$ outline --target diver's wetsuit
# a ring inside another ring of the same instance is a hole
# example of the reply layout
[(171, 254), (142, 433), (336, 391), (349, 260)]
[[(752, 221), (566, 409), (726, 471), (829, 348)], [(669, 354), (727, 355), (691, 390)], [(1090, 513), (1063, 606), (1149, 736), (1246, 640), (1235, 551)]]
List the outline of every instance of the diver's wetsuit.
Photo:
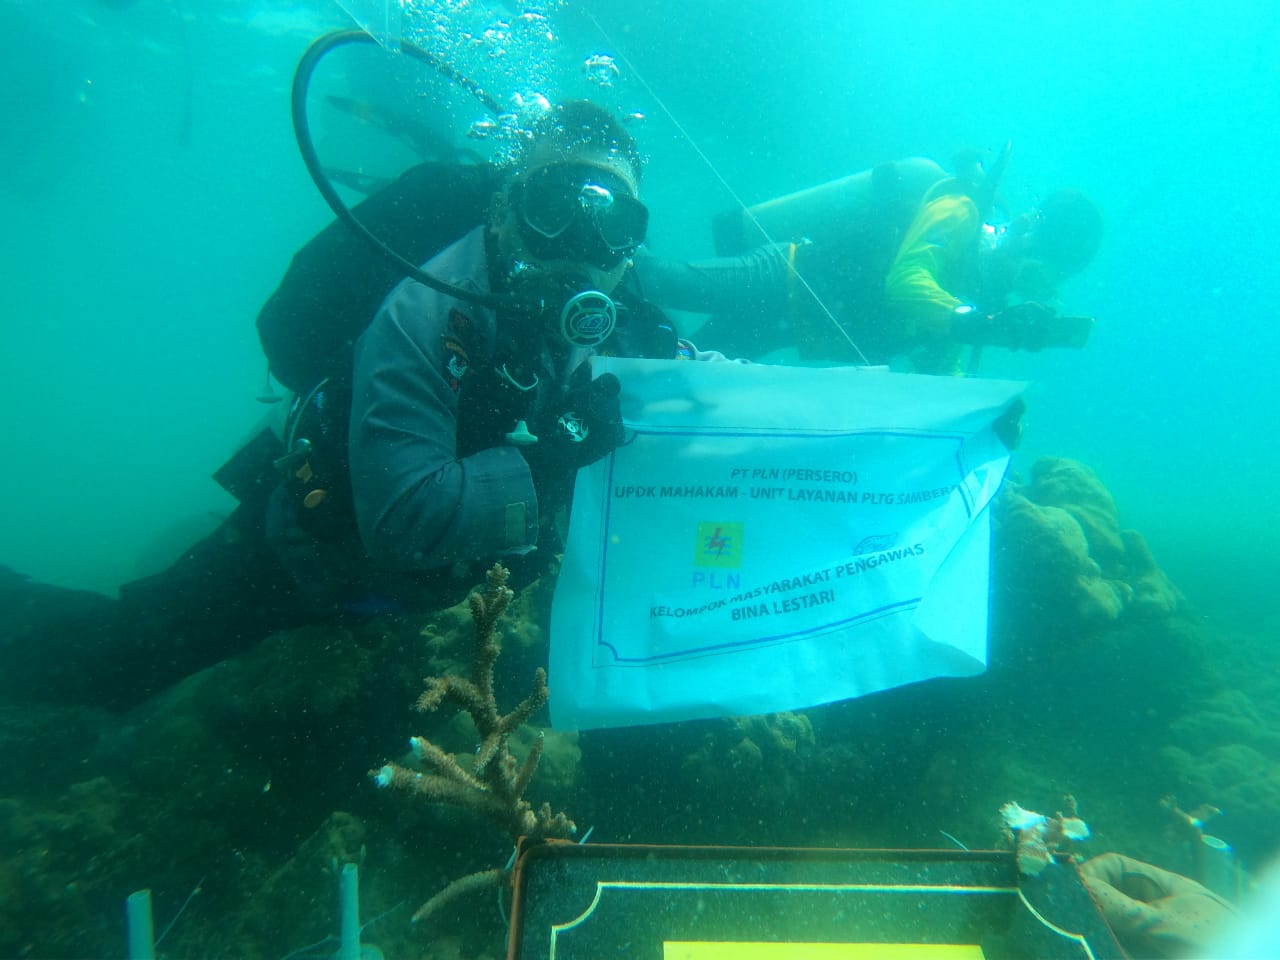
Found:
[[(500, 344), (503, 321), (491, 310), (451, 297), (409, 278), (390, 295), (356, 346), (350, 448), (351, 479), (362, 540), (379, 565), (392, 570), (430, 569), (480, 556), (526, 551), (539, 542), (539, 530), (547, 521), (546, 489), (537, 489), (526, 459), (505, 437), (521, 419), (536, 432), (552, 429), (569, 385), (589, 378), (588, 359), (599, 352), (622, 356), (724, 360), (720, 353), (705, 353), (680, 340), (659, 312), (620, 303), (617, 329), (600, 347), (573, 346), (541, 335), (513, 350)], [(489, 292), (489, 262), (484, 228), (477, 228), (426, 265), (428, 272), (465, 288)], [(519, 381), (531, 385), (522, 390), (491, 372), (519, 362)], [(566, 492), (568, 478), (555, 486)]]

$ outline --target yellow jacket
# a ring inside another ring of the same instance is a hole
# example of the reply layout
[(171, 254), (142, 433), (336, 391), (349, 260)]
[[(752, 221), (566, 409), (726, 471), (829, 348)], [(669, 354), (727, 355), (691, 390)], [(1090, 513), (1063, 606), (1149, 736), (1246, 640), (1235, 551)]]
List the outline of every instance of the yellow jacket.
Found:
[(908, 229), (886, 278), (885, 295), (890, 315), (887, 319), (896, 329), (895, 340), (905, 349), (917, 348), (912, 360), (921, 372), (954, 372), (958, 364), (959, 348), (947, 342), (951, 329), (952, 311), (965, 302), (955, 292), (972, 284), (983, 219), (972, 199), (960, 194), (945, 194), (925, 203)]

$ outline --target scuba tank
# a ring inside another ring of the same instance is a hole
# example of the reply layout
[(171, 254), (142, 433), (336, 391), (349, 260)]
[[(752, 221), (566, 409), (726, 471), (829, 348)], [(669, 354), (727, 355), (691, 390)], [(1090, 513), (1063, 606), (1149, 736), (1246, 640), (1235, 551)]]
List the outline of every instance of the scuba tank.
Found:
[(745, 208), (724, 213), (714, 220), (713, 233), (717, 253), (722, 256), (740, 253), (763, 242), (808, 240), (821, 245), (849, 245), (862, 236), (871, 242), (878, 241), (882, 226), (910, 221), (928, 189), (948, 176), (933, 160), (912, 158), (885, 164)]
[[(337, 219), (304, 245), (295, 255), (281, 283), (262, 308), (256, 321), (259, 337), (273, 377), (294, 391), (303, 395), (325, 378), (350, 373), (354, 344), (386, 297), (406, 272)], [(354, 208), (362, 222), (415, 263), (425, 262), (484, 220), (490, 199), (501, 183), (501, 172), (494, 166), (424, 163), (412, 168), (395, 181)]]
[[(915, 158), (889, 163), (752, 206), (723, 213), (713, 223), (714, 240), (719, 256), (736, 255), (765, 242), (795, 242), (791, 264), (804, 283), (791, 283), (787, 298), (788, 322), (773, 324), (771, 336), (785, 330), (787, 342), (796, 346), (802, 360), (856, 362), (888, 356), (893, 350), (878, 319), (883, 306), (884, 280), (906, 232), (930, 188), (948, 177), (941, 167), (928, 159)], [(759, 317), (730, 317), (721, 325), (727, 330), (760, 328)], [(857, 351), (840, 329), (856, 331)], [(768, 343), (761, 349), (772, 349), (782, 344)], [(840, 327), (830, 321), (838, 316)]]

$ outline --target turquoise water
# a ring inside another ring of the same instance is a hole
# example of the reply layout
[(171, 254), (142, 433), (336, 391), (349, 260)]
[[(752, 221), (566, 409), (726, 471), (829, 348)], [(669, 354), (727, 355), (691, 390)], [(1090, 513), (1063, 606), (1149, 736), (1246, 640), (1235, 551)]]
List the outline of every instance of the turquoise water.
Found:
[[(710, 255), (709, 216), (740, 198), (752, 203), (906, 155), (948, 159), (958, 147), (1015, 144), (1003, 191), (1014, 208), (1064, 184), (1087, 190), (1107, 212), (1108, 234), (1099, 260), (1067, 289), (1067, 307), (1100, 318), (1086, 352), (988, 357), (983, 372), (1032, 380), (1025, 461), (1042, 452), (1077, 457), (1095, 468), (1176, 581), (1208, 612), (1250, 620), (1274, 619), (1265, 559), (1275, 553), (1272, 367), (1280, 353), (1271, 253), (1275, 227), (1280, 13), (1262, 0), (1213, 9), (1151, 2), (1073, 5), (1033, 13), (1016, 3), (899, 3), (874, 12), (806, 0), (794, 3), (595, 3), (548, 10), (557, 42), (517, 49), (504, 61), (472, 56), (494, 92), (514, 89), (536, 60), (548, 95), (594, 93), (649, 118), (637, 131), (650, 158), (645, 191), (654, 213), (651, 246), (667, 256)], [(157, 564), (228, 501), (206, 477), (263, 411), (254, 401), (263, 373), (251, 320), (297, 247), (329, 218), (298, 160), (287, 116), (291, 68), (314, 35), (349, 22), (336, 3), (9, 3), (0, 12), (9, 73), (0, 178), (7, 214), (2, 301), (9, 341), (0, 363), (0, 400), (11, 413), (2, 504), (6, 563), (45, 580), (106, 590)], [(630, 61), (607, 92), (584, 84), (580, 61), (599, 50)], [(409, 29), (443, 9), (465, 31), (490, 21), (482, 4), (418, 4)]]
[[(554, 40), (540, 27), (504, 28), (501, 56), (483, 31), (527, 8), (486, 3), (409, 4), (408, 30), (451, 57), (495, 95), (589, 96), (647, 118), (634, 129), (649, 159), (643, 193), (653, 213), (650, 246), (665, 257), (710, 256), (710, 217), (740, 201), (750, 204), (906, 156), (948, 160), (960, 147), (1014, 145), (1003, 194), (1014, 210), (1061, 186), (1082, 188), (1104, 208), (1108, 231), (1099, 258), (1064, 291), (1067, 310), (1099, 318), (1088, 349), (1028, 355), (988, 351), (983, 373), (1029, 381), (1026, 440), (1015, 461), (1024, 470), (1040, 455), (1074, 457), (1093, 468), (1115, 497), (1123, 524), (1144, 534), (1158, 562), (1220, 636), (1229, 678), (1269, 673), (1279, 610), (1273, 585), (1277, 549), (1274, 368), (1280, 357), (1274, 242), (1280, 198), (1280, 8), (1261, 0), (1215, 5), (1086, 2), (1039, 10), (1014, 2), (855, 4), (615, 1), (539, 6)], [(300, 161), (288, 118), (291, 72), (311, 39), (351, 21), (337, 3), (8, 1), (0, 6), (0, 46), (7, 77), (0, 134), (0, 194), (4, 211), (0, 401), (8, 412), (0, 503), (0, 561), (46, 582), (105, 591), (163, 566), (232, 504), (208, 477), (261, 417), (264, 366), (252, 321), (298, 247), (331, 219)], [(955, 785), (974, 764), (925, 692), (835, 708), (816, 722), (828, 745), (850, 728), (878, 730), (876, 744), (850, 743), (835, 781), (853, 797), (866, 771), (888, 771), (884, 784), (850, 812), (827, 823), (829, 798), (811, 801), (776, 837), (787, 842), (928, 844), (949, 816), (939, 805), (883, 828), (880, 817), (915, 786), (965, 809), (995, 807)], [(332, 90), (397, 106), (481, 153), (494, 146), (462, 135), (482, 111), (408, 65), (373, 59), (341, 63)], [(327, 112), (317, 137), (335, 161), (388, 175), (411, 158), (402, 142), (371, 138), (352, 117)], [(299, 823), (346, 805), (387, 815), (355, 787), (388, 746), (347, 740), (341, 786), (310, 801)], [(654, 804), (636, 830), (641, 840), (688, 827), (687, 839), (735, 839), (742, 827), (699, 809), (688, 822)], [(949, 706), (990, 710), (995, 739), (1025, 733), (1043, 761), (1051, 736), (1019, 728), (1035, 697), (1010, 697), (1007, 708), (975, 705), (978, 695), (950, 686)], [(1153, 799), (1164, 785), (1130, 782), (1159, 767), (1152, 746), (1135, 772), (1115, 774), (1115, 803), (1091, 798), (1135, 837), (1143, 834), (1126, 802)], [(687, 766), (700, 751), (723, 769), (737, 747), (685, 728), (649, 784), (684, 763), (688, 791), (706, 787)], [(634, 784), (596, 753), (595, 795), (568, 798), (602, 820), (621, 809)], [(1068, 690), (1094, 681), (1109, 648), (1072, 650), (1037, 679)], [(1044, 794), (1066, 788), (1098, 755), (1073, 742), (1052, 778), (1028, 761), (1025, 779)], [(169, 914), (198, 881), (198, 867), (166, 873), (149, 861), (130, 873), (131, 881), (163, 883)], [(247, 809), (280, 797), (286, 779), (265, 762), (250, 766)], [(596, 52), (616, 57), (620, 73), (609, 89), (593, 85), (581, 65)], [(457, 839), (445, 843), (452, 857), (501, 862), (503, 841), (480, 854)], [(1276, 711), (1273, 681), (1251, 691), (1264, 730)], [(1193, 684), (1152, 645), (1151, 672)], [(1101, 689), (1120, 695), (1151, 678), (1108, 676)], [(1067, 710), (1055, 720), (1103, 738), (1107, 724), (1078, 723)], [(545, 651), (527, 649), (512, 675), (526, 677)], [(238, 882), (266, 884), (267, 866), (234, 874)], [(391, 909), (403, 891), (385, 890), (373, 909)], [(987, 732), (958, 738), (979, 753)], [(436, 866), (430, 888), (460, 871)], [(77, 756), (74, 737), (57, 756)], [(407, 856), (399, 880), (418, 870)]]

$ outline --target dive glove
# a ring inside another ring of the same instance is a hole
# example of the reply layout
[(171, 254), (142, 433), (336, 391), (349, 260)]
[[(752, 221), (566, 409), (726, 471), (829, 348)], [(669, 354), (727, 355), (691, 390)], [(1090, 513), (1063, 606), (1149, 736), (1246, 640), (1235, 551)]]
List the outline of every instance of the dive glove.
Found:
[(620, 383), (614, 374), (605, 374), (570, 390), (546, 417), (541, 418), (537, 430), (538, 442), (519, 447), (530, 469), (538, 498), (544, 507), (555, 505), (567, 500), (577, 470), (605, 457), (623, 442), (624, 434), (620, 405)]
[(1038, 302), (1023, 302), (994, 313), (985, 313), (972, 306), (957, 307), (952, 313), (952, 333), (955, 341), (976, 346), (997, 346), (1015, 350), (1039, 351), (1049, 344), (1049, 324), (1057, 315), (1052, 308)]

